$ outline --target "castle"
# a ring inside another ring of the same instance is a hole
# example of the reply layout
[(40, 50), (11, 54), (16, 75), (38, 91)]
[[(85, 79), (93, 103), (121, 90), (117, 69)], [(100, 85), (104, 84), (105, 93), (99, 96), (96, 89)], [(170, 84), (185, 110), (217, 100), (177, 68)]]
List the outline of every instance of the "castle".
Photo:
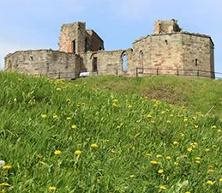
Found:
[(131, 48), (124, 50), (104, 51), (104, 43), (100, 36), (95, 31), (86, 29), (86, 24), (82, 22), (78, 22), (69, 24), (64, 24), (61, 28), (59, 43), (59, 50), (37, 50), (19, 51), (9, 54), (5, 58), (5, 70), (16, 71), (29, 74), (40, 75), (46, 75), (55, 78), (74, 79), (79, 77), (82, 72), (87, 72), (91, 75), (103, 74), (132, 76), (146, 74), (175, 74), (180, 75), (203, 76), (213, 78), (215, 77), (214, 70), (214, 45), (211, 37), (203, 34), (185, 32), (181, 30), (176, 20), (160, 20), (156, 21), (153, 34), (147, 36), (134, 41)]

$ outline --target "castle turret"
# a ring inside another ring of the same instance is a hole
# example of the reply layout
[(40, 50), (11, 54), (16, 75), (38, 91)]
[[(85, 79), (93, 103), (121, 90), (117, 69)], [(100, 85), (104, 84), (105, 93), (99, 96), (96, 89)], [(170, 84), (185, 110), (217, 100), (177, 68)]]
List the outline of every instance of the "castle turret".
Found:
[(155, 25), (154, 34), (169, 33), (173, 33), (182, 31), (181, 30), (181, 29), (177, 23), (177, 21), (173, 19), (171, 20), (160, 20), (156, 21)]

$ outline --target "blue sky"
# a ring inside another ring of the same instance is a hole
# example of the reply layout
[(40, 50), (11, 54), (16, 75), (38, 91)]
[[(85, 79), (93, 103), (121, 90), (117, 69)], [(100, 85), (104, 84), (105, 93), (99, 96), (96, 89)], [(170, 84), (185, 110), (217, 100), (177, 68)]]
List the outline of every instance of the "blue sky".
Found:
[(67, 23), (77, 21), (87, 21), (87, 27), (95, 30), (104, 40), (106, 49), (110, 50), (122, 48), (129, 48), (134, 40), (142, 36), (147, 35), (153, 32), (153, 25), (155, 20), (160, 19), (177, 19), (180, 25), (185, 31), (201, 33), (211, 35), (215, 45), (215, 63), (216, 71), (222, 72), (222, 44), (221, 40), (222, 34), (222, 13), (221, 9), (222, 5), (222, 0), (6, 0), (8, 1), (0, 0), (0, 24), (1, 28), (0, 33), (0, 68), (3, 68), (4, 61), (3, 59), (6, 54), (17, 50), (36, 49), (45, 48), (58, 49), (58, 39), (60, 27), (63, 23)]

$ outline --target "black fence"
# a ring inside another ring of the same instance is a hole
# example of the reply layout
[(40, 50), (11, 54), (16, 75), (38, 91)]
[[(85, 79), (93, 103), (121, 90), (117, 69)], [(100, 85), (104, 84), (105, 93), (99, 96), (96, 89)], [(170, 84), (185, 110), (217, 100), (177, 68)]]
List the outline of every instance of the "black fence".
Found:
[(169, 75), (184, 76), (188, 76), (203, 77), (214, 78), (221, 79), (222, 77), (222, 73), (220, 72), (208, 71), (196, 69), (197, 70), (192, 69), (188, 69), (170, 68), (136, 68), (136, 76), (139, 77), (137, 76), (154, 75)]
[[(114, 69), (109, 72), (105, 71), (90, 72), (86, 72), (90, 74), (81, 77), (103, 75), (107, 74), (121, 76), (134, 76), (136, 75), (137, 77), (142, 76), (146, 76), (157, 75), (155, 76), (162, 75), (167, 75), (184, 76), (203, 77), (211, 78), (222, 79), (222, 74), (221, 72), (217, 72), (200, 70), (189, 69), (169, 68), (135, 68), (133, 71), (133, 69), (129, 72), (122, 72), (124, 71), (118, 69)], [(66, 79), (73, 80), (80, 77), (80, 73), (72, 72), (51, 72), (47, 73), (39, 74), (34, 74), (37, 76), (42, 76), (40, 75), (51, 77), (49, 78), (62, 79)]]

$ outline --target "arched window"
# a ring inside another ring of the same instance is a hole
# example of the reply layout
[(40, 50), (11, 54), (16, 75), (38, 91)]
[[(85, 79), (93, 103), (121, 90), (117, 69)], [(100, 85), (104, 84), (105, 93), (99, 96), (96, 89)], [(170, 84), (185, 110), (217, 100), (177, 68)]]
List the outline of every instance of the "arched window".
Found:
[(127, 72), (128, 70), (128, 56), (126, 52), (123, 52), (121, 56), (121, 62), (122, 70), (123, 72)]
[(143, 64), (144, 56), (142, 49), (139, 53), (139, 67), (142, 68), (143, 68)]

